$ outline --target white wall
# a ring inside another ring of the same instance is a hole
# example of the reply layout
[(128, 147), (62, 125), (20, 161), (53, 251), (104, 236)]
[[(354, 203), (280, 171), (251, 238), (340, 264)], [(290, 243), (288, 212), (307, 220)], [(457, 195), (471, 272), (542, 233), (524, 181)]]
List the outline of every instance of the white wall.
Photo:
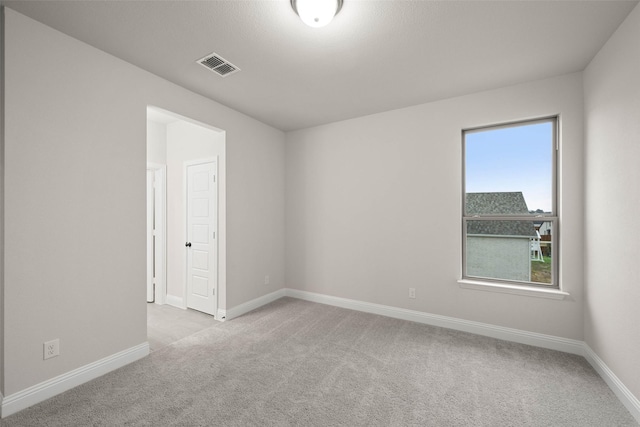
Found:
[(226, 197), (224, 176), (225, 168), (225, 137), (224, 132), (210, 130), (184, 121), (177, 121), (166, 126), (167, 132), (167, 250), (168, 257), (167, 270), (167, 294), (184, 299), (186, 272), (185, 233), (186, 225), (184, 199), (184, 161), (218, 157), (218, 207), (219, 235), (218, 244), (219, 250), (218, 293), (220, 308), (225, 308), (224, 293), (224, 279), (226, 272), (225, 230), (226, 226), (226, 218), (224, 214), (226, 210)]
[(147, 123), (147, 162), (166, 165), (167, 161), (167, 129), (166, 124), (148, 120)]
[[(232, 307), (282, 287), (284, 268), (284, 133), (184, 89), (5, 8), (5, 185), (4, 343), (4, 396), (11, 395), (34, 385), (146, 341), (146, 258), (145, 229), (146, 111), (148, 104), (226, 131), (227, 181), (227, 307)], [(61, 356), (42, 361), (42, 343), (53, 338), (60, 338)], [(261, 284), (265, 270), (271, 272), (272, 289)], [(47, 65), (45, 72), (33, 62)]]
[[(582, 81), (580, 73), (387, 112), (289, 133), (286, 146), (286, 210), (287, 226), (286, 249), (286, 284), (291, 288), (476, 321), (579, 340), (583, 339), (583, 233), (582, 145), (583, 141)], [(561, 114), (560, 190), (563, 197), (561, 205), (561, 284), (572, 296), (561, 301), (459, 288), (457, 281), (461, 274), (461, 129), (544, 116)], [(417, 299), (408, 299), (408, 287), (416, 287)]]
[(636, 397), (640, 399), (640, 285), (638, 279), (638, 255), (640, 251), (640, 166), (640, 7), (636, 7), (589, 65), (584, 74), (586, 137), (585, 179), (586, 183), (585, 224), (586, 246), (585, 269), (586, 284), (585, 323), (585, 339), (588, 344)]
[[(5, 129), (4, 124), (5, 118), (4, 97), (5, 89), (4, 66), (0, 64), (0, 400), (4, 392), (3, 388), (4, 380), (4, 317), (4, 276), (1, 272), (4, 272), (4, 231), (5, 217), (4, 213), (5, 163), (4, 159), (5, 145)], [(0, 7), (0, 57), (4, 63), (4, 30), (4, 8)]]

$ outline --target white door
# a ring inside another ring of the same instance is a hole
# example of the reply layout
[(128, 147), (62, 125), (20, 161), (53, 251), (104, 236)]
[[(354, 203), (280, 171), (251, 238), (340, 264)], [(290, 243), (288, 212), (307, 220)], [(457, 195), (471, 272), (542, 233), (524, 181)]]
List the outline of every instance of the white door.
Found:
[(155, 298), (154, 285), (154, 266), (155, 262), (154, 239), (155, 219), (154, 186), (155, 174), (153, 170), (147, 170), (147, 302), (154, 302)]
[(187, 165), (187, 240), (186, 244), (187, 258), (187, 307), (216, 316), (217, 306), (217, 189), (216, 162), (208, 162), (199, 164)]

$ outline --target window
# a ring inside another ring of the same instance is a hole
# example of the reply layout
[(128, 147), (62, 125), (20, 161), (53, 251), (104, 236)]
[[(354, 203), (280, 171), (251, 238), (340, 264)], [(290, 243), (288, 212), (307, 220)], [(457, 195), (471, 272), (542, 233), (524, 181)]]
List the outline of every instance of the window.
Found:
[(558, 231), (556, 190), (557, 117), (467, 130), (463, 131), (463, 212), (462, 216), (463, 238), (462, 274), (464, 279), (553, 288), (558, 288)]

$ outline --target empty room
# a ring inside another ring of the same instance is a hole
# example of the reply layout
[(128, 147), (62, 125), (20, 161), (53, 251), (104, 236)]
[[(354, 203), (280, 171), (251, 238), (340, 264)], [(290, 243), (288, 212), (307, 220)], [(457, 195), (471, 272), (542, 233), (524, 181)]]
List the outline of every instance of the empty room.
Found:
[(250, 0), (206, 1), (0, 0), (0, 426), (168, 425), (427, 426), (637, 426), (640, 422), (640, 291), (636, 269), (640, 250), (640, 11), (639, 1)]

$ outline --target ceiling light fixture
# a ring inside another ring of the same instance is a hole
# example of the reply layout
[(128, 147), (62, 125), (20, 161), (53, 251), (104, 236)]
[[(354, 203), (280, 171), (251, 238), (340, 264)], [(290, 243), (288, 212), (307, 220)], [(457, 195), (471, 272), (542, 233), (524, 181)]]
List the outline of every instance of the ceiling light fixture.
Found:
[(342, 8), (343, 0), (290, 0), (293, 9), (305, 24), (312, 27), (322, 27), (328, 24), (341, 9)]

